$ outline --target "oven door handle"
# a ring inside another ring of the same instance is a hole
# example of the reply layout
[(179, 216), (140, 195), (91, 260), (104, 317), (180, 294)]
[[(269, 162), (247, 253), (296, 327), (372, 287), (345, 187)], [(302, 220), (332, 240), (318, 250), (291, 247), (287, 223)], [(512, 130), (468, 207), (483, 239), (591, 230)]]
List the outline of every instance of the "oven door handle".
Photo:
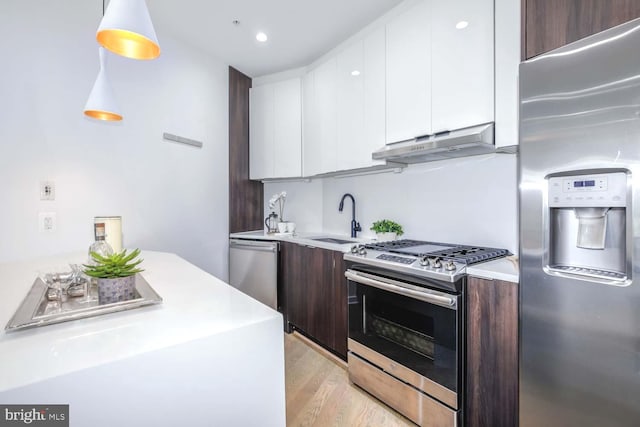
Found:
[(404, 286), (399, 282), (389, 279), (376, 277), (376, 278), (365, 276), (357, 272), (348, 269), (345, 273), (345, 277), (349, 280), (365, 285), (374, 287), (411, 298), (438, 305), (447, 308), (456, 310), (456, 299), (451, 297), (436, 294), (434, 291), (425, 290), (421, 291), (412, 290)]

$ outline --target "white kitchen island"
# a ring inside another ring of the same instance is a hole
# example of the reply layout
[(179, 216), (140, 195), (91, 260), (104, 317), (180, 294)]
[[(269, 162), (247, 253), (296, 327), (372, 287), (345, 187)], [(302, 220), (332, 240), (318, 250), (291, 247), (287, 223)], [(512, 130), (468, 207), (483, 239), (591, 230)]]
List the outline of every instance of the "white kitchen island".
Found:
[(54, 269), (69, 262), (84, 262), (87, 254), (75, 254), (25, 262), (0, 264), (0, 404), (69, 404), (71, 426), (280, 426), (285, 426), (284, 350), (281, 315), (173, 254), (145, 251), (142, 275), (163, 299), (161, 304), (69, 322), (10, 332), (3, 331), (5, 326), (31, 287), (39, 272)]

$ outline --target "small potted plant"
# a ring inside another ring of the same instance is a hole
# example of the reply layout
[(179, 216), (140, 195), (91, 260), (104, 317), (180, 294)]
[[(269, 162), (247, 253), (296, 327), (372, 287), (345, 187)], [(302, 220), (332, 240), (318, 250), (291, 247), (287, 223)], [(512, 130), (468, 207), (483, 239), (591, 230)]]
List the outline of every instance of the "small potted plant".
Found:
[(143, 270), (136, 267), (144, 260), (140, 259), (136, 259), (140, 253), (140, 249), (136, 249), (128, 254), (126, 249), (121, 252), (106, 256), (102, 256), (94, 252), (90, 252), (93, 263), (92, 265), (85, 265), (84, 273), (88, 276), (97, 279), (99, 305), (129, 300), (135, 298), (135, 275)]
[(374, 222), (370, 229), (376, 232), (377, 238), (380, 241), (396, 240), (396, 238), (404, 233), (403, 229), (401, 225), (391, 220), (384, 219)]

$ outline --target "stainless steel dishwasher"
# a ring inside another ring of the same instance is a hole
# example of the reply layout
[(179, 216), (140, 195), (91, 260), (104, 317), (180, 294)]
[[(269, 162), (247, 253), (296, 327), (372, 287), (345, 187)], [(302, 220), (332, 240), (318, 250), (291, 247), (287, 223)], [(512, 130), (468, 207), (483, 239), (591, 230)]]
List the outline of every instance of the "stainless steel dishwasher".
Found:
[(278, 255), (279, 249), (279, 242), (267, 241), (260, 241), (237, 239), (230, 239), (229, 246), (229, 284), (244, 293), (276, 310), (278, 306), (277, 289)]

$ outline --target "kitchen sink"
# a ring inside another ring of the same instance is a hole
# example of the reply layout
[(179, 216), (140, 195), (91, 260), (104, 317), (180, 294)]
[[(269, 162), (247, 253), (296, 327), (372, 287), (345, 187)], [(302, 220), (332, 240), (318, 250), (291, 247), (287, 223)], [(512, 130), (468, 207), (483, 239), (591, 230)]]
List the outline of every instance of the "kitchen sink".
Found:
[(346, 240), (337, 238), (325, 237), (322, 237), (318, 238), (311, 238), (310, 240), (318, 241), (323, 242), (330, 243), (339, 244), (358, 243), (354, 240)]

